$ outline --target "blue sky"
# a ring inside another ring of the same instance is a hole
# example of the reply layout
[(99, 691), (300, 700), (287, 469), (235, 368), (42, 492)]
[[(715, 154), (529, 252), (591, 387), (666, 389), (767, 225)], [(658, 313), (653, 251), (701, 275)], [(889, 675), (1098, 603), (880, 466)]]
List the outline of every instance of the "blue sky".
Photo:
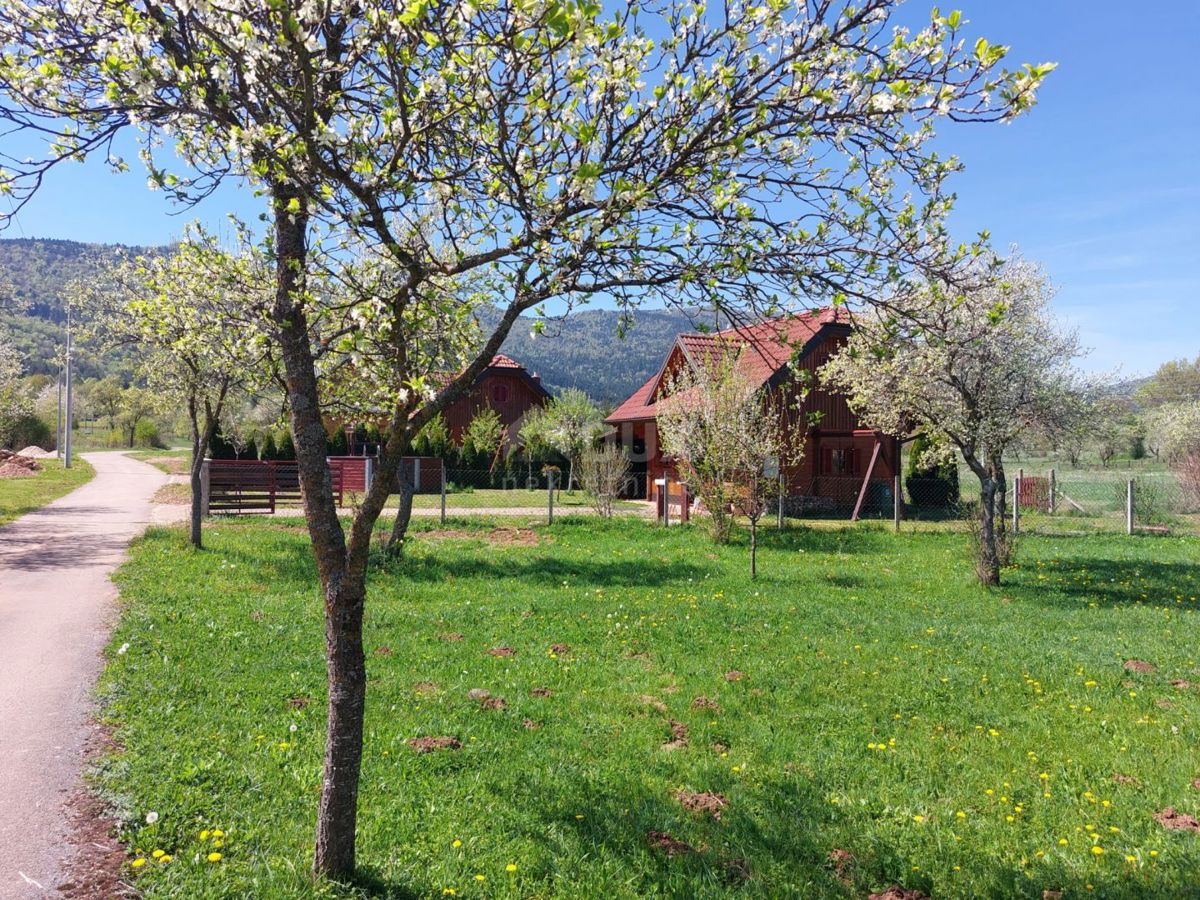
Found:
[[(1025, 255), (1042, 263), (1060, 290), (1055, 305), (1093, 350), (1084, 367), (1146, 375), (1166, 359), (1200, 355), (1200, 94), (1195, 90), (1193, 64), (1200, 47), (1200, 3), (1182, 2), (1133, 7), (1117, 0), (959, 0), (969, 24), (965, 33), (1012, 45), (1012, 62), (1058, 61), (1033, 113), (1007, 126), (944, 126), (940, 144), (960, 156), (968, 168), (954, 181), (959, 200), (951, 226), (964, 239), (987, 227), (999, 248), (1017, 243)], [(173, 216), (164, 196), (146, 191), (144, 172), (111, 177), (102, 166), (87, 164), (56, 172), (5, 235), (143, 244), (160, 244), (178, 236), (185, 222), (197, 216), (215, 225), (230, 208), (249, 218), (260, 208), (250, 194), (227, 187), (197, 210)], [(904, 18), (925, 14), (928, 1), (909, 2)]]

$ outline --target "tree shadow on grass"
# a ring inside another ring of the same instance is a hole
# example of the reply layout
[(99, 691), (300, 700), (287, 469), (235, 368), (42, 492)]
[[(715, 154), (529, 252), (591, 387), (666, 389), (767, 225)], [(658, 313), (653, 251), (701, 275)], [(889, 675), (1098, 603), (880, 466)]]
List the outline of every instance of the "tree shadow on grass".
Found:
[(565, 581), (587, 586), (607, 587), (618, 586), (657, 586), (704, 577), (709, 572), (706, 568), (683, 561), (630, 560), (626, 559), (603, 561), (578, 559), (567, 561), (542, 551), (531, 550), (529, 555), (496, 557), (428, 555), (410, 558), (378, 568), (374, 573), (376, 577), (394, 575), (414, 582), (441, 583), (451, 579), (486, 579), (490, 581), (510, 579), (541, 585), (560, 585)]
[[(1005, 585), (1005, 590), (1028, 601), (1053, 606), (1061, 606), (1064, 595), (1080, 602), (1086, 601), (1105, 608), (1139, 604), (1152, 605), (1174, 604), (1181, 592), (1185, 597), (1200, 596), (1200, 562), (1135, 560), (1119, 560), (1090, 557), (1072, 556), (1057, 559), (1048, 570), (1058, 577), (1047, 585), (1037, 581), (1037, 571), (1031, 567)], [(1197, 603), (1184, 608), (1198, 609)]]

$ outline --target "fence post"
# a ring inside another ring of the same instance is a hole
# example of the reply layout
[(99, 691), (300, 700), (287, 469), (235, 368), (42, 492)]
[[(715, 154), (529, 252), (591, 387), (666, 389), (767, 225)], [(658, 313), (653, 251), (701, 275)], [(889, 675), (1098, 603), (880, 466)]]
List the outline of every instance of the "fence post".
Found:
[(894, 484), (893, 488), (894, 494), (894, 530), (898, 533), (901, 528), (901, 522), (902, 502), (901, 491), (902, 487), (901, 482), (901, 476), (898, 474), (894, 476)]
[(1012, 527), (1014, 535), (1019, 534), (1020, 522), (1021, 488), (1022, 475), (1018, 474), (1014, 483), (1014, 492), (1012, 516)]
[(374, 473), (373, 457), (368, 456), (364, 456), (364, 493), (369, 492), (373, 483)]
[(779, 530), (784, 530), (784, 511), (785, 489), (786, 485), (782, 466), (781, 465), (778, 478), (778, 489), (777, 526)]
[(664, 496), (663, 505), (663, 523), (665, 527), (670, 525), (669, 511), (670, 493), (670, 482), (669, 475), (664, 475), (663, 484), (663, 492)]
[(548, 525), (552, 525), (554, 517), (554, 473), (551, 469), (547, 474), (548, 494), (547, 492), (548, 508)]
[(1048, 511), (1052, 516), (1056, 511), (1056, 476), (1055, 469), (1051, 468), (1049, 475), (1049, 492)]
[(441, 475), (440, 482), (440, 522), (443, 526), (446, 522), (446, 508), (447, 486), (445, 460), (443, 459), (441, 463), (440, 470)]
[(211, 459), (205, 458), (202, 463), (201, 472), (201, 516), (208, 517), (210, 513), (210, 498), (211, 494), (210, 485), (210, 469)]
[(1127, 535), (1133, 535), (1134, 531), (1134, 520), (1135, 502), (1134, 479), (1127, 479), (1126, 504), (1126, 531)]

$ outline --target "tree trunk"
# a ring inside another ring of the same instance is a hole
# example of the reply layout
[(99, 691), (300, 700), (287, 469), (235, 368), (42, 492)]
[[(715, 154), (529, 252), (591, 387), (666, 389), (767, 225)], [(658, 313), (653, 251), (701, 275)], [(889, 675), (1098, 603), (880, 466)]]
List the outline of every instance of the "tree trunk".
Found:
[(190, 542), (195, 550), (202, 549), (202, 522), (203, 518), (202, 497), (202, 474), (203, 458), (198, 459), (194, 457), (190, 473), (191, 502), (190, 519)]
[(400, 482), (399, 507), (386, 548), (386, 554), (390, 557), (397, 557), (403, 554), (403, 544), (411, 518), (415, 485), (402, 464), (399, 478)]
[(756, 565), (757, 539), (757, 518), (750, 519), (750, 541), (751, 561), (750, 570), (751, 578), (755, 579), (757, 574)]
[(365, 601), (365, 567), (349, 567), (344, 531), (338, 518), (326, 456), (327, 439), (319, 403), (320, 397), (304, 309), (294, 299), (303, 290), (307, 251), (307, 218), (305, 212), (288, 212), (289, 201), (304, 199), (279, 186), (273, 191), (276, 281), (273, 317), (279, 329), (279, 343), (284, 366), (296, 460), (304, 501), (304, 512), (320, 580), (325, 608), (328, 693), (327, 733), (315, 839), (314, 871), (334, 879), (344, 879), (354, 872), (357, 798), (361, 762), (366, 676), (362, 639), (363, 608)]
[(985, 477), (981, 479), (981, 495), (978, 573), (981, 583), (988, 586), (997, 586), (1000, 582), (1000, 569), (995, 526), (995, 521), (997, 486), (992, 478)]

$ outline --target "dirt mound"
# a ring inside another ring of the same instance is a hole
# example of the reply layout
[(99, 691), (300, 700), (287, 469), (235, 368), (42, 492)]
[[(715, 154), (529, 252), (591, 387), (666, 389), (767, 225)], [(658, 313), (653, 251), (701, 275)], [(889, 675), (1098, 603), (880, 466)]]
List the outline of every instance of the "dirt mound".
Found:
[(1174, 807), (1167, 807), (1155, 815), (1154, 819), (1166, 829), (1183, 831), (1200, 832), (1200, 821), (1190, 815), (1177, 812)]
[(1156, 667), (1152, 664), (1143, 660), (1129, 659), (1123, 665), (1126, 670), (1140, 673), (1152, 673), (1156, 671)]
[(41, 471), (42, 467), (35, 459), (5, 450), (0, 450), (0, 477), (8, 478), (19, 477), (30, 477)]
[(698, 812), (711, 815), (713, 819), (719, 820), (723, 809), (728, 805), (728, 801), (722, 795), (710, 792), (697, 792), (680, 791), (675, 795), (678, 802), (686, 809), (691, 812)]
[(463, 746), (457, 738), (445, 736), (436, 737), (422, 737), (409, 739), (407, 743), (409, 747), (417, 753), (427, 753), (446, 750), (458, 750)]
[(17, 452), (17, 455), (32, 459), (38, 459), (47, 458), (55, 456), (54, 451), (46, 450), (36, 445), (31, 445)]
[(684, 723), (672, 720), (669, 724), (672, 736), (673, 737), (662, 745), (662, 750), (671, 751), (687, 747), (689, 743), (689, 731), (688, 726)]
[(673, 857), (697, 852), (695, 848), (685, 842), (674, 838), (666, 832), (650, 831), (646, 836), (651, 849), (663, 851), (669, 857)]
[(869, 894), (868, 900), (927, 900), (927, 895), (915, 889), (907, 889), (897, 886), (892, 886), (882, 892)]

